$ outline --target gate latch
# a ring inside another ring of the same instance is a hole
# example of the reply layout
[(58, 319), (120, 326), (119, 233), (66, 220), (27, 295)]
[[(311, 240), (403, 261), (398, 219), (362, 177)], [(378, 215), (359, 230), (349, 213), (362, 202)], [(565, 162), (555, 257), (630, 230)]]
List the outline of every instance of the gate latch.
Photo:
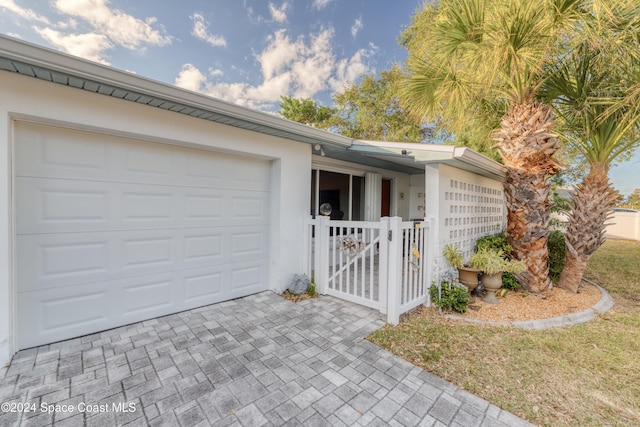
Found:
[(388, 233), (388, 241), (392, 241), (392, 230), (389, 230)]

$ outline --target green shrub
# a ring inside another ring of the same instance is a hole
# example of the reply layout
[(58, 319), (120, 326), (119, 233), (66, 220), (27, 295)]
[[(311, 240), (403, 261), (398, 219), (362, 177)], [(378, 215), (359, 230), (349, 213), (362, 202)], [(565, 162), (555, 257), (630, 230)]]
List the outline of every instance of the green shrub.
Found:
[(516, 277), (516, 276), (511, 273), (505, 272), (502, 276), (503, 285), (502, 286), (503, 289), (516, 290), (520, 289), (520, 284)]
[(558, 281), (561, 273), (564, 267), (565, 255), (565, 243), (564, 234), (559, 231), (554, 231), (550, 233), (548, 241), (549, 256), (550, 276), (551, 279), (554, 283)]
[(467, 311), (467, 307), (469, 303), (469, 295), (467, 289), (461, 286), (453, 285), (447, 282), (443, 282), (441, 288), (440, 297), (438, 294), (438, 286), (431, 286), (429, 289), (432, 303), (439, 309), (450, 310), (460, 313), (464, 313)]
[(513, 249), (507, 242), (507, 237), (505, 233), (496, 233), (498, 234), (487, 235), (479, 238), (476, 242), (477, 250), (489, 249), (502, 250), (506, 254), (511, 256)]
[(454, 268), (460, 268), (464, 266), (464, 258), (460, 249), (455, 246), (451, 244), (447, 244), (444, 248), (443, 252), (443, 256), (447, 259), (450, 265)]
[(316, 285), (314, 279), (312, 278), (310, 283), (307, 289), (306, 293), (311, 297), (315, 297), (316, 295)]
[(486, 274), (490, 275), (504, 272), (517, 273), (521, 273), (525, 271), (527, 267), (525, 262), (521, 260), (509, 259), (506, 257), (504, 251), (500, 249), (493, 249), (484, 247), (486, 248), (481, 248), (471, 257), (470, 264), (471, 267), (480, 269)]
[[(479, 251), (485, 249), (501, 250), (509, 257), (512, 255), (513, 249), (508, 243), (506, 233), (500, 233), (484, 236), (478, 239), (476, 243)], [(504, 272), (502, 276), (503, 282), (502, 289), (517, 290), (521, 287), (515, 275), (509, 272)]]

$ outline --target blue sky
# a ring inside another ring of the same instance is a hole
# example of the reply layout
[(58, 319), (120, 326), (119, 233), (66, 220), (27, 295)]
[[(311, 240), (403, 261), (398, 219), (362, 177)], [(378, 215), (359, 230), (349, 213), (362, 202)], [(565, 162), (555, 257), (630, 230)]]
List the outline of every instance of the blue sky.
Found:
[[(139, 0), (0, 0), (0, 31), (5, 34), (134, 73), (149, 78), (203, 93), (251, 108), (276, 113), (280, 95), (312, 98), (326, 105), (331, 104), (331, 95), (365, 72), (378, 72), (405, 60), (406, 52), (396, 43), (399, 35), (423, 0)], [(615, 186), (626, 195), (640, 185), (640, 151), (630, 162), (612, 169), (611, 176)]]

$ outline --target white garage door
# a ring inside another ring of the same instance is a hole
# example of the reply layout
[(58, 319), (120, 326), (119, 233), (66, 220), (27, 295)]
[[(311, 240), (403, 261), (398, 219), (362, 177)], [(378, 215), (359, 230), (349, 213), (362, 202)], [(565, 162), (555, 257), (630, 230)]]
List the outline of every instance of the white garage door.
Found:
[(19, 349), (57, 341), (255, 293), (267, 289), (270, 162), (263, 160), (62, 128), (18, 122), (15, 128), (15, 167), (17, 282), (17, 309)]

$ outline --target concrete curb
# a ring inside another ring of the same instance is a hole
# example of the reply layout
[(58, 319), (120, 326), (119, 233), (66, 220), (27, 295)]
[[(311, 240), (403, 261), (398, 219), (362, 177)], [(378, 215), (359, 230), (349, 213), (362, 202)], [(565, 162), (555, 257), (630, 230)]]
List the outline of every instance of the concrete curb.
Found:
[(584, 280), (597, 288), (601, 294), (600, 300), (592, 307), (579, 312), (557, 317), (527, 321), (505, 322), (487, 321), (476, 319), (469, 319), (454, 315), (446, 315), (446, 317), (472, 323), (484, 324), (500, 326), (509, 326), (523, 329), (534, 330), (539, 330), (557, 327), (561, 327), (572, 326), (585, 323), (595, 318), (599, 315), (603, 315), (612, 308), (615, 304), (614, 300), (607, 291), (595, 283), (585, 279)]

